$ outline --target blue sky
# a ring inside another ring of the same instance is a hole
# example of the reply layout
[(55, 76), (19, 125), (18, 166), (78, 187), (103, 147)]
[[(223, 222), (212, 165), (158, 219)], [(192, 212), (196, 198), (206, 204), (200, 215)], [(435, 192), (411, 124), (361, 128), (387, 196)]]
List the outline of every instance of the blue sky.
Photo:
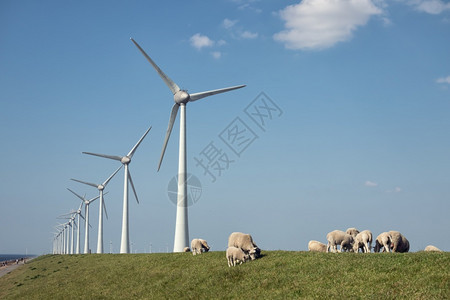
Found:
[[(79, 201), (66, 188), (94, 198), (96, 190), (69, 180), (73, 178), (102, 183), (118, 166), (117, 162), (80, 154), (85, 151), (124, 156), (149, 126), (154, 126), (134, 156), (130, 168), (140, 201), (136, 203), (130, 194), (130, 237), (135, 252), (172, 250), (176, 208), (168, 198), (168, 183), (177, 172), (178, 156), (178, 119), (174, 128), (160, 173), (156, 169), (173, 101), (170, 91), (128, 38), (133, 37), (155, 61), (181, 88), (196, 92), (247, 83), (246, 88), (190, 103), (187, 108), (188, 171), (198, 177), (202, 187), (201, 197), (189, 209), (190, 238), (205, 238), (214, 250), (225, 250), (229, 233), (236, 231), (251, 233), (261, 249), (306, 250), (308, 241), (313, 239), (325, 242), (328, 231), (352, 227), (371, 230), (375, 236), (384, 231), (399, 230), (409, 239), (413, 252), (432, 244), (446, 251), (450, 251), (450, 137), (450, 2), (437, 0), (385, 0), (343, 1), (319, 0), (287, 1), (242, 0), (157, 2), (153, 1), (6, 1), (0, 2), (0, 133), (2, 165), (0, 172), (0, 253), (48, 253), (51, 249), (52, 233), (60, 215), (78, 207)], [(123, 173), (119, 172), (109, 184), (106, 202), (109, 217), (104, 226), (105, 251), (119, 251), (122, 210)], [(216, 181), (196, 163), (213, 145), (223, 159), (210, 166)], [(226, 133), (239, 125), (248, 128), (239, 149), (234, 149)], [(91, 204), (91, 250), (96, 251), (98, 202)], [(265, 117), (250, 114), (256, 105)]]

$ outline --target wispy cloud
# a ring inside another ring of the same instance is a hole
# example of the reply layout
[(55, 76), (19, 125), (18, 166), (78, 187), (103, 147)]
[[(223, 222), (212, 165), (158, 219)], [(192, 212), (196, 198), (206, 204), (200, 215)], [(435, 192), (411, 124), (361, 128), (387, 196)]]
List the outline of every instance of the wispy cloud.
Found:
[(240, 36), (245, 39), (254, 39), (258, 37), (258, 33), (254, 33), (249, 31), (243, 31)]
[(387, 190), (386, 193), (398, 193), (402, 192), (402, 188), (398, 187), (393, 188), (395, 189)]
[(227, 18), (223, 20), (222, 25), (224, 28), (229, 29), (233, 27), (238, 21), (239, 20), (231, 20)]
[(367, 180), (364, 185), (367, 187), (377, 187), (378, 185), (378, 183), (371, 181)]
[(232, 38), (237, 39), (255, 39), (260, 35), (256, 32), (252, 32), (248, 30), (244, 30), (242, 26), (236, 26), (236, 24), (240, 21), (238, 20), (232, 20), (227, 18), (223, 20), (222, 25), (225, 29), (227, 29)]
[(212, 54), (213, 58), (217, 59), (221, 58), (222, 54), (220, 51), (213, 51), (212, 53), (211, 51), (211, 56)]
[(442, 77), (437, 79), (436, 81), (437, 83), (446, 84), (450, 84), (450, 76), (446, 76), (448, 77)]
[(192, 46), (200, 50), (201, 49), (205, 47), (211, 47), (214, 45), (214, 41), (205, 35), (201, 35), (200, 33), (197, 33), (190, 38), (190, 42)]
[(359, 27), (366, 25), (370, 18), (375, 15), (381, 15), (383, 12), (381, 8), (375, 5), (372, 0), (343, 0), (339, 1), (333, 0), (303, 0), (300, 3), (288, 6), (279, 12), (280, 17), (285, 21), (285, 30), (277, 33), (273, 36), (275, 40), (284, 43), (286, 48), (298, 50), (300, 49), (319, 50), (331, 47), (337, 43), (351, 39), (355, 30)]
[(410, 5), (414, 6), (416, 10), (430, 14), (439, 14), (447, 10), (450, 10), (450, 3), (442, 1), (443, 0), (409, 0), (406, 2)]

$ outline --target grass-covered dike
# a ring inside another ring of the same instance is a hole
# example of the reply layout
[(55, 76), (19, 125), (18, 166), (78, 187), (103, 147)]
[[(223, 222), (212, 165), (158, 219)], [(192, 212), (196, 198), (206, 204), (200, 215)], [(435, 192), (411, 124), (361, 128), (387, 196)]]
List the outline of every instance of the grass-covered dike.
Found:
[(162, 254), (49, 255), (38, 257), (27, 264), (0, 278), (0, 299), (173, 299), (177, 298), (200, 299), (230, 299), (234, 298), (251, 299), (259, 298), (272, 299), (349, 297), (369, 299), (450, 299), (450, 253), (379, 253), (375, 254), (294, 252), (284, 251), (263, 251), (263, 258), (232, 268), (228, 267), (224, 252), (211, 252), (195, 256), (189, 253)]

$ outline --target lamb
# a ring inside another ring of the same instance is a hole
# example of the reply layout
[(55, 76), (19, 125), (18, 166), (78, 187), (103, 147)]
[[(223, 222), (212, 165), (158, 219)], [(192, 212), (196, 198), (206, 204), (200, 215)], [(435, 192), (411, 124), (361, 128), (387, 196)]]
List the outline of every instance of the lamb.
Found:
[(338, 252), (349, 251), (353, 251), (353, 246), (354, 240), (352, 236), (340, 230), (335, 230), (333, 231), (328, 233), (327, 236), (327, 240), (328, 242), (327, 247), (327, 251), (325, 252), (330, 252), (330, 250), (333, 252), (337, 252), (337, 244), (338, 245), (340, 245), (340, 249)]
[(308, 244), (308, 250), (312, 252), (327, 252), (327, 245), (324, 244), (320, 242), (313, 240), (311, 240)]
[(193, 239), (191, 242), (191, 247), (193, 255), (200, 254), (203, 252), (207, 252), (211, 249), (210, 248), (205, 240), (201, 239)]
[(244, 252), (250, 256), (251, 260), (253, 260), (259, 257), (260, 257), (260, 250), (257, 246), (253, 241), (252, 237), (250, 234), (246, 234), (239, 232), (234, 232), (229, 236), (228, 243), (228, 247), (234, 247), (242, 249)]
[(428, 245), (425, 249), (424, 251), (431, 252), (443, 252), (443, 251), (436, 247), (432, 245)]
[(410, 247), (409, 242), (400, 232), (396, 231), (389, 231), (389, 235), (390, 234), (392, 238), (392, 242), (391, 247), (393, 251), (393, 252), (397, 252), (402, 253), (408, 252)]
[(233, 247), (228, 247), (226, 251), (226, 256), (228, 264), (229, 267), (234, 266), (236, 266), (237, 263), (241, 264), (249, 260), (250, 259), (249, 254), (246, 254), (241, 248)]
[(358, 233), (354, 239), (353, 250), (354, 252), (358, 252), (359, 248), (360, 250), (361, 248), (363, 253), (370, 253), (371, 249), (372, 239), (372, 234), (369, 230), (365, 230), (359, 233)]
[(183, 250), (183, 252), (190, 252), (191, 251), (189, 247), (185, 247)]
[(355, 228), (348, 228), (346, 231), (346, 233), (350, 235), (351, 235), (354, 239), (359, 232), (360, 234), (359, 230), (358, 230)]
[(383, 248), (382, 252), (390, 252), (392, 242), (392, 238), (390, 234), (387, 232), (383, 232), (377, 236), (374, 249), (374, 252), (378, 253), (379, 252), (381, 248)]

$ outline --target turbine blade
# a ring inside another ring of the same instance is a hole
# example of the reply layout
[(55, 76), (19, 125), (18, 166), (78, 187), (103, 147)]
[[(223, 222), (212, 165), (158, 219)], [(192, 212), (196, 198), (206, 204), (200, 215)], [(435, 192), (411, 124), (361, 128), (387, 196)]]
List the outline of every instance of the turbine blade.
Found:
[(107, 220), (108, 218), (108, 213), (107, 215), (106, 205), (104, 199), (105, 199), (104, 196), (102, 200), (103, 204), (103, 209), (105, 213)]
[(84, 216), (80, 213), (80, 217), (84, 220), (85, 220)]
[(78, 214), (78, 211), (81, 211), (82, 206), (84, 202), (82, 201), (80, 205), (78, 210), (77, 211)]
[(89, 204), (100, 197), (100, 195), (97, 195), (99, 196), (94, 197), (89, 200), (88, 199)]
[(246, 86), (247, 85), (238, 85), (240, 86), (236, 86), (225, 88), (208, 91), (197, 93), (190, 94), (190, 100), (188, 101), (195, 101), (203, 98), (206, 97), (221, 93), (227, 92), (233, 90), (242, 88)]
[(127, 156), (127, 157), (132, 158), (132, 155), (133, 157), (135, 151), (136, 151), (140, 144), (146, 136), (151, 129), (152, 128), (151, 125), (144, 134), (136, 144), (130, 151)]
[(106, 181), (102, 184), (105, 188), (106, 186), (109, 182), (122, 167), (124, 165), (121, 165)]
[(85, 199), (84, 198), (73, 191), (71, 189), (67, 188), (70, 192), (71, 192), (76, 196), (82, 200), (84, 203)]
[(130, 183), (136, 199), (136, 200), (139, 205), (139, 202), (137, 194), (135, 190), (135, 189), (132, 179), (131, 175), (128, 169), (128, 178)]
[(169, 88), (172, 92), (175, 95), (180, 89), (177, 84), (172, 81), (155, 63), (140, 46), (133, 38), (130, 38), (131, 40), (151, 64), (157, 72), (158, 74)]
[(96, 189), (98, 186), (98, 185), (94, 183), (85, 182), (80, 180), (74, 179), (72, 178), (71, 180), (84, 184), (95, 187)]
[(71, 211), (71, 212), (58, 216), (59, 217), (57, 218), (62, 217), (74, 214), (75, 213), (77, 213), (77, 211)]
[(164, 156), (168, 141), (170, 137), (173, 127), (178, 111), (180, 105), (178, 104), (176, 102), (172, 108), (172, 109), (166, 134), (162, 150), (158, 166), (158, 170), (159, 172), (162, 162)]
[(86, 154), (100, 157), (107, 158), (115, 160), (121, 161), (122, 157), (120, 156), (107, 155), (103, 154), (99, 154), (88, 152), (83, 152), (81, 153)]

